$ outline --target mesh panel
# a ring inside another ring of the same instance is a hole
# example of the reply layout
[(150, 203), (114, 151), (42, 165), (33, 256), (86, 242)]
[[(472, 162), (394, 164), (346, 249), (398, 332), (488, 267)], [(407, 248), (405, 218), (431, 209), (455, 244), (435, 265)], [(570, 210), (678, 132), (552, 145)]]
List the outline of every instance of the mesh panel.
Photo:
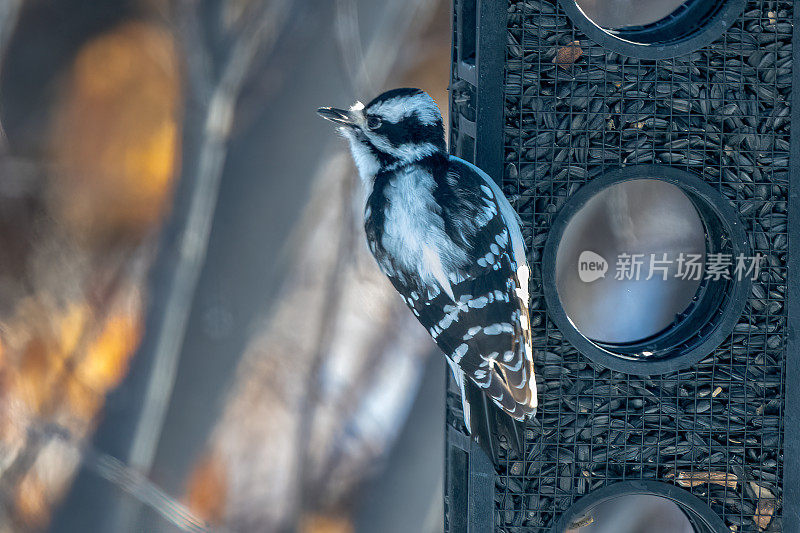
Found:
[[(544, 531), (577, 499), (595, 489), (623, 480), (651, 479), (680, 484), (709, 505), (733, 531), (780, 530), (786, 330), (787, 220), (791, 80), (792, 2), (751, 0), (744, 15), (718, 41), (688, 56), (655, 61), (626, 58), (598, 47), (577, 31), (555, 2), (544, 0), (510, 1), (507, 31), (505, 87), (505, 169), (503, 188), (521, 214), (533, 272), (530, 289), (540, 407), (538, 417), (525, 429), (525, 457), (506, 457), (497, 467), (495, 528), (499, 531)], [(565, 202), (582, 184), (607, 170), (637, 163), (667, 164), (698, 174), (730, 200), (745, 224), (753, 251), (766, 258), (746, 307), (733, 333), (711, 354), (692, 369), (659, 376), (639, 377), (610, 371), (594, 365), (565, 341), (547, 315), (541, 281), (541, 256), (550, 225)], [(450, 395), (448, 423), (460, 428), (460, 403)], [(710, 476), (717, 482), (702, 482)]]

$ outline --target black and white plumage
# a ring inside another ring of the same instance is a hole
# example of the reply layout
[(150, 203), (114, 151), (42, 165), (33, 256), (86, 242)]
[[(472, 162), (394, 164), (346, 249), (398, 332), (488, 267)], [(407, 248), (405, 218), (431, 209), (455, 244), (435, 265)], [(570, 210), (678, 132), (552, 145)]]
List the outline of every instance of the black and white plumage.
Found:
[(493, 180), (474, 165), (447, 154), (441, 113), (432, 98), (420, 89), (395, 89), (380, 95), (365, 106), (358, 102), (348, 110), (320, 108), (319, 115), (338, 124), (340, 132), (349, 140), (351, 151), (368, 194), (364, 214), (368, 245), (379, 266), (445, 354), (462, 393), (466, 426), (470, 429), (470, 410), (464, 391), (466, 377), (472, 380), (500, 407), (518, 421), (535, 414), (537, 403), (528, 310), (528, 267), (518, 216)]

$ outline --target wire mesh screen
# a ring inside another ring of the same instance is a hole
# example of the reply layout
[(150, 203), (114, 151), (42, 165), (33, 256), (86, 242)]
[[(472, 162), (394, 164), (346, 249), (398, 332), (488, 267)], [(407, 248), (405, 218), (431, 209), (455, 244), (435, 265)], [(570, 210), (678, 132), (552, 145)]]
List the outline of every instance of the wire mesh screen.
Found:
[[(617, 481), (647, 479), (679, 485), (707, 503), (732, 531), (780, 531), (783, 469), (783, 396), (785, 383), (787, 264), (787, 217), (792, 76), (792, 1), (750, 0), (743, 16), (718, 41), (687, 56), (655, 61), (626, 58), (593, 44), (575, 28), (554, 0), (510, 1), (508, 8), (505, 77), (505, 169), (502, 186), (521, 215), (532, 268), (531, 311), (540, 406), (538, 415), (526, 428), (524, 457), (508, 456), (497, 467), (494, 526), (497, 531), (545, 531), (580, 497)], [(583, 184), (611, 169), (638, 163), (668, 164), (699, 175), (731, 201), (745, 226), (753, 253), (765, 257), (744, 311), (733, 332), (715, 351), (689, 370), (649, 377), (626, 375), (596, 366), (570, 345), (548, 317), (542, 286), (541, 258), (549, 227), (562, 206)], [(460, 428), (460, 404), (452, 397), (448, 399), (450, 424)]]

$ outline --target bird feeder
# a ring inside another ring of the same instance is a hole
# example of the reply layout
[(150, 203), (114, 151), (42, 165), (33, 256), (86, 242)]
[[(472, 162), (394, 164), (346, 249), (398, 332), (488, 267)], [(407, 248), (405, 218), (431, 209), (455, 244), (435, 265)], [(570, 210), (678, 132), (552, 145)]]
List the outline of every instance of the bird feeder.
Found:
[[(609, 20), (601, 0), (454, 0), (450, 151), (479, 165), (498, 181), (520, 215), (531, 265), (530, 306), (540, 411), (525, 427), (520, 451), (498, 436), (496, 457), (490, 457), (465, 434), (457, 390), (448, 388), (445, 518), (447, 532), (589, 532), (603, 520), (603, 507), (628, 497), (656, 497), (675, 507), (694, 531), (800, 531), (800, 386), (800, 346), (789, 330), (800, 320), (798, 266), (788, 251), (798, 246), (798, 138), (790, 131), (794, 105), (793, 40), (797, 16), (792, 2), (771, 0), (656, 2), (654, 10), (633, 14), (629, 21)], [(625, 277), (633, 255), (643, 255), (642, 276), (650, 274), (647, 260), (672, 254), (670, 263), (639, 283)], [(677, 280), (679, 253), (699, 256), (704, 272), (699, 279)], [(737, 259), (756, 261), (758, 268), (736, 273)]]

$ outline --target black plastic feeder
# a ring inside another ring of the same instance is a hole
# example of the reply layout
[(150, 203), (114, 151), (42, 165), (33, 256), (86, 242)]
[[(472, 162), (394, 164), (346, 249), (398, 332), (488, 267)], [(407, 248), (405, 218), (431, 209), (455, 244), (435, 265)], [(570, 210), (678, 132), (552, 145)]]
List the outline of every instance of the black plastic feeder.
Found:
[(560, 5), (576, 26), (589, 38), (608, 49), (625, 55), (646, 59), (662, 59), (686, 54), (709, 44), (721, 36), (743, 12), (747, 4), (746, 0), (638, 0), (559, 0)]
[(729, 531), (723, 522), (708, 505), (698, 498), (685, 491), (664, 483), (649, 481), (630, 481), (617, 483), (596, 491), (580, 499), (561, 516), (554, 530), (560, 532), (571, 530), (578, 530), (585, 525), (599, 523), (604, 506), (609, 507), (614, 504), (610, 509), (611, 512), (625, 512), (626, 498), (631, 506), (642, 503), (630, 497), (647, 496), (661, 498), (675, 504), (679, 512), (684, 515), (687, 525), (696, 533), (715, 533)]
[[(795, 258), (800, 242), (800, 139), (790, 126), (800, 123), (800, 101), (794, 89), (796, 57), (800, 57), (800, 12), (790, 0), (691, 1), (650, 21), (638, 18), (625, 25), (597, 19), (605, 28), (586, 20), (587, 0), (454, 0), (450, 146), (453, 153), (478, 164), (499, 182), (521, 217), (531, 265), (530, 310), (539, 396), (539, 413), (523, 427), (519, 448), (499, 432), (488, 456), (464, 431), (459, 393), (451, 384), (447, 397), (445, 527), (448, 532), (562, 533), (602, 521), (604, 507), (630, 495), (666, 497), (696, 532), (800, 532), (800, 346), (796, 332), (800, 317), (800, 266)], [(677, 252), (684, 250), (701, 255), (706, 269), (713, 255), (763, 257), (756, 275), (658, 284), (625, 298), (626, 287), (596, 275), (614, 276), (619, 252)], [(575, 278), (586, 267), (590, 281)], [(582, 282), (597, 288), (580, 292)]]

